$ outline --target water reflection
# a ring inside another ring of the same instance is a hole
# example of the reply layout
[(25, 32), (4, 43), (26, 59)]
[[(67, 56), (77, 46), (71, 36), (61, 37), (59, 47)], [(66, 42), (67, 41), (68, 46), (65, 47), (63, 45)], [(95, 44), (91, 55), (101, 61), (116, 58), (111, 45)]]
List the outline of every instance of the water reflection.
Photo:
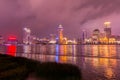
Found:
[(86, 65), (85, 70), (92, 72), (91, 73), (91, 74), (96, 75), (97, 75), (96, 79), (97, 78), (101, 79), (101, 75), (102, 77), (103, 78), (107, 79), (110, 80), (116, 79), (114, 80), (118, 79), (116, 77), (117, 73), (116, 75), (117, 61), (116, 59), (115, 59), (101, 58), (85, 58), (85, 63), (86, 63), (85, 67)]
[[(31, 45), (26, 45), (22, 48), (24, 48), (24, 52), (22, 53), (26, 53), (26, 56), (30, 58), (30, 57), (35, 58), (37, 57), (34, 55), (38, 55), (42, 54), (45, 55), (50, 55), (63, 56), (61, 57), (57, 57), (56, 60), (61, 60), (66, 61), (66, 56), (76, 57), (80, 56), (78, 57), (82, 56), (91, 57), (99, 57), (103, 58), (101, 57), (108, 58), (120, 58), (120, 53), (119, 55), (120, 48), (116, 47), (116, 45), (81, 45), (83, 46), (79, 45), (35, 45), (29, 46)], [(97, 63), (97, 60), (93, 60), (96, 61)], [(28, 55), (29, 54), (31, 55)]]
[(117, 57), (116, 46), (117, 45), (87, 45), (89, 46), (85, 45), (82, 53), (84, 53), (84, 56), (90, 56), (103, 57), (107, 57), (116, 58)]
[[(26, 48), (26, 54), (23, 53), (22, 56), (38, 60), (44, 62), (52, 62), (67, 63), (71, 63), (77, 65), (81, 70), (83, 75), (83, 80), (90, 80), (88, 79), (95, 80), (119, 80), (120, 78), (120, 71), (119, 73), (120, 67), (120, 53), (119, 55), (120, 50), (120, 46), (118, 45), (39, 45), (37, 46), (31, 46), (34, 47), (38, 47), (31, 50)], [(28, 50), (28, 53), (27, 51)], [(32, 52), (29, 52), (30, 51)]]
[(45, 55), (41, 57), (40, 61), (48, 62), (52, 62), (67, 63), (71, 63), (77, 65), (82, 71), (83, 76), (83, 80), (90, 80), (88, 79), (95, 80), (119, 80), (120, 76), (120, 74), (116, 74), (120, 71), (118, 71), (120, 68), (120, 67), (117, 67), (118, 65), (120, 66), (120, 61), (119, 61), (116, 59), (100, 58), (95, 58), (83, 57), (79, 57), (65, 56), (61, 56), (49, 55)]
[(16, 45), (8, 45), (7, 48), (7, 54), (13, 56), (17, 55), (16, 54), (16, 52), (17, 48)]

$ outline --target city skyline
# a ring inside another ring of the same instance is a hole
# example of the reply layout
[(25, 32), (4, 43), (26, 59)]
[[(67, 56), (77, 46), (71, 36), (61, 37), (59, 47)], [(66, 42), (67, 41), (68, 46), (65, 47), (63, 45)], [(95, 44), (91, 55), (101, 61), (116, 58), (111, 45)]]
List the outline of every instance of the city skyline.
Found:
[(111, 25), (113, 34), (118, 35), (116, 34), (120, 34), (119, 30), (119, 26), (120, 10), (119, 11), (120, 4), (119, 6), (120, 1), (118, 0), (114, 0), (114, 2), (111, 0), (87, 0), (76, 0), (72, 1), (72, 0), (67, 1), (61, 0), (52, 0), (48, 1), (42, 0), (26, 0), (28, 1), (22, 0), (14, 0), (10, 1), (6, 0), (1, 0), (0, 3), (1, 4), (0, 11), (0, 26), (1, 30), (0, 31), (0, 35), (4, 36), (6, 39), (8, 36), (9, 35), (16, 35), (20, 41), (21, 39), (22, 41), (23, 34), (20, 33), (24, 32), (21, 30), (25, 27), (30, 27), (28, 28), (32, 29), (33, 35), (40, 37), (49, 36), (47, 35), (53, 33), (53, 34), (57, 33), (56, 30), (59, 24), (62, 24), (64, 28), (65, 32), (64, 34), (68, 37), (73, 38), (75, 37), (76, 38), (80, 37), (82, 33), (83, 28), (84, 29), (88, 31), (88, 33), (90, 33), (96, 28), (102, 30), (104, 26), (103, 24), (105, 21), (109, 21), (112, 22)]

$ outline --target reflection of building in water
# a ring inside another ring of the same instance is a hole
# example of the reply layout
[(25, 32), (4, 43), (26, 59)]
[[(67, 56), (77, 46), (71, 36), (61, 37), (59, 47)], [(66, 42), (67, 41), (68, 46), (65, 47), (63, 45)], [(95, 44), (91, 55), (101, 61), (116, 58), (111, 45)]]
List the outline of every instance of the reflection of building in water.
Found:
[(49, 45), (49, 52), (50, 54), (54, 54), (59, 51), (57, 50), (56, 52), (56, 48), (57, 46), (53, 44), (54, 45)]
[(59, 60), (62, 62), (66, 62), (67, 60), (67, 55), (66, 57), (67, 53), (67, 45), (61, 45), (60, 48), (60, 53), (63, 53), (59, 55), (63, 55), (61, 56), (60, 56)]
[(16, 49), (17, 51), (16, 45), (8, 45), (7, 48), (7, 54), (12, 56), (16, 56)]
[(73, 56), (76, 56), (77, 54), (77, 46), (76, 45), (72, 45), (72, 52)]
[(83, 48), (85, 48), (81, 50), (84, 50), (81, 52), (85, 53), (82, 55), (86, 56), (90, 56), (103, 57), (109, 57), (116, 58), (118, 54), (117, 55), (116, 49), (116, 45), (84, 45)]
[(110, 79), (114, 77), (115, 77), (115, 75), (113, 71), (113, 69), (109, 68), (105, 70), (105, 74), (108, 79)]
[[(95, 73), (98, 72), (98, 74), (101, 73), (103, 73), (104, 77), (106, 77), (106, 80), (113, 80), (116, 75), (114, 70), (116, 69), (117, 65), (117, 60), (115, 59), (99, 58), (85, 58), (85, 63), (86, 63), (85, 67), (89, 68), (91, 69), (91, 68), (95, 70), (92, 70), (96, 72)], [(89, 66), (90, 67), (88, 67), (88, 66)], [(96, 71), (96, 70), (97, 70), (98, 71)]]
[(119, 55), (120, 50), (120, 46), (118, 45), (116, 45), (116, 57), (119, 58), (120, 58), (120, 53)]
[(33, 44), (35, 45), (30, 45), (31, 49), (31, 53), (40, 53), (40, 51), (41, 45), (37, 44)]
[(98, 67), (99, 63), (99, 59), (97, 58), (93, 58), (91, 61), (92, 64), (95, 68)]
[(31, 53), (31, 46), (29, 45), (24, 45), (23, 48), (23, 52), (26, 53)]
[(108, 46), (110, 45), (100, 45), (99, 48), (99, 56), (102, 57), (109, 57), (109, 50)]
[(73, 45), (67, 45), (67, 48), (68, 52), (67, 50), (68, 55), (72, 55), (73, 53), (73, 48), (74, 50)]
[(40, 53), (45, 54), (47, 54), (48, 49), (47, 51), (47, 45), (41, 45), (40, 49)]
[(99, 61), (99, 65), (102, 67), (108, 67), (109, 65), (108, 66), (109, 62), (109, 59), (104, 58), (100, 58)]
[(67, 49), (67, 45), (60, 45), (59, 48), (59, 55), (67, 55), (68, 50)]
[(114, 76), (115, 78), (115, 72), (114, 74), (113, 68), (116, 68), (116, 59), (110, 59), (100, 58), (99, 62), (100, 60), (99, 64), (100, 63), (99, 65), (103, 68), (105, 76), (106, 77), (109, 79), (113, 78)]
[[(76, 62), (76, 56), (75, 58), (72, 54), (76, 55), (76, 51), (75, 49), (73, 53), (73, 45), (56, 45), (55, 51), (56, 49), (56, 55), (55, 60), (58, 62), (63, 62), (61, 63), (68, 62), (69, 63)], [(74, 47), (76, 47), (75, 45)], [(71, 49), (72, 49), (72, 50), (71, 51)]]
[(116, 46), (114, 45), (99, 45), (99, 53), (100, 57), (114, 57), (114, 59), (117, 55), (116, 50)]
[(117, 57), (116, 46), (117, 45), (110, 45), (109, 48), (109, 57)]
[(60, 59), (59, 61), (63, 63), (66, 62), (67, 62), (67, 56), (60, 56), (59, 60)]
[(93, 45), (92, 50), (92, 56), (99, 56), (99, 45)]
[(91, 45), (84, 45), (83, 48), (84, 46), (84, 51), (81, 53), (85, 53), (81, 55), (88, 56), (93, 56), (92, 49)]

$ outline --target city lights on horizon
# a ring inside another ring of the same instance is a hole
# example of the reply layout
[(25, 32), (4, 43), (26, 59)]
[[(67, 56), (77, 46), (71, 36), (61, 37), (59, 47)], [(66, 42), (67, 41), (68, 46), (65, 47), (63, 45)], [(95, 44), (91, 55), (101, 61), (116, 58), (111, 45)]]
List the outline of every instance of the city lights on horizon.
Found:
[[(55, 34), (49, 35), (49, 38), (46, 37), (42, 38), (37, 37), (34, 35), (32, 35), (32, 30), (30, 28), (26, 27), (23, 28), (23, 43), (27, 44), (38, 43), (40, 42), (41, 44), (41, 42), (46, 43), (55, 43), (64, 44), (68, 44), (77, 43), (77, 40), (79, 39), (81, 39), (80, 42), (80, 43), (84, 43), (84, 41), (87, 42), (85, 41), (90, 42), (93, 38), (93, 41), (95, 41), (95, 43), (99, 43), (98, 41), (96, 42), (95, 40), (102, 40), (105, 44), (105, 39), (107, 43), (109, 42), (108, 39), (109, 39), (113, 42), (111, 43), (115, 43), (115, 39), (116, 41), (119, 37), (119, 35), (112, 35), (111, 24), (111, 22), (107, 21), (105, 22), (104, 23), (104, 34), (102, 31), (101, 33), (99, 29), (94, 29), (93, 34), (93, 36), (91, 35), (88, 36), (88, 34), (86, 30), (84, 28), (82, 31), (82, 36), (78, 36), (78, 38), (74, 38), (70, 40), (69, 38), (65, 36), (64, 31), (65, 31), (63, 26), (62, 24), (58, 25), (58, 29), (56, 31), (58, 32)], [(15, 37), (8, 37), (8, 39), (14, 40), (18, 38)], [(92, 37), (90, 40), (89, 38), (92, 36)], [(99, 38), (102, 37), (104, 38)]]
[(107, 22), (109, 21), (105, 22), (104, 23), (105, 27), (110, 27), (111, 22)]

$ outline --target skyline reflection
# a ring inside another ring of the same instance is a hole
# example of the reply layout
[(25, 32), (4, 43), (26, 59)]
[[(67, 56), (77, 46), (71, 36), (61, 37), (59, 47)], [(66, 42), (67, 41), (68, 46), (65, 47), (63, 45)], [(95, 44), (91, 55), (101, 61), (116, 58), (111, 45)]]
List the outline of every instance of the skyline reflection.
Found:
[[(96, 80), (119, 80), (120, 76), (120, 71), (119, 73), (120, 67), (120, 56), (119, 52), (120, 50), (120, 46), (118, 45), (38, 45), (33, 47), (38, 47), (33, 50), (27, 49), (32, 47), (30, 46), (25, 49), (27, 50), (23, 49), (27, 52), (25, 53), (16, 53), (19, 54), (23, 57), (25, 57), (36, 60), (43, 62), (51, 62), (66, 63), (70, 63), (76, 65), (81, 69), (82, 73), (83, 80), (89, 80), (87, 79)], [(30, 51), (27, 51), (28, 50)]]

